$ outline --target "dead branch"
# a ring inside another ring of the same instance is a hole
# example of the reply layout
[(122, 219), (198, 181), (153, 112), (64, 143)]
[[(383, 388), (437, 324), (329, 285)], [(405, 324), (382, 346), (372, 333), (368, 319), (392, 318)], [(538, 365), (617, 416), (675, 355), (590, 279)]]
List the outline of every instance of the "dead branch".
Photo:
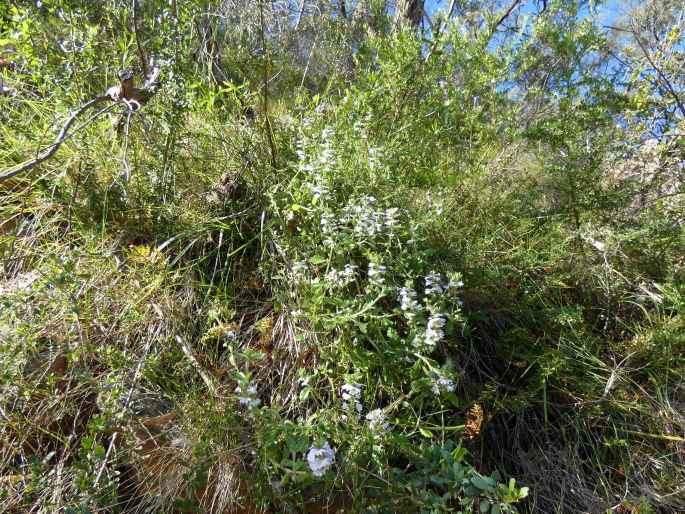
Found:
[(218, 386), (214, 378), (202, 367), (189, 344), (180, 336), (176, 334), (175, 338), (184, 354), (195, 368), (210, 392), (213, 396), (217, 396)]
[[(154, 68), (148, 77), (143, 88), (135, 88), (133, 81), (133, 75), (128, 69), (119, 73), (120, 84), (108, 89), (106, 93), (90, 100), (83, 105), (69, 117), (58, 134), (54, 142), (43, 150), (37, 157), (27, 162), (22, 163), (8, 169), (0, 171), (0, 182), (8, 179), (31, 169), (52, 157), (66, 139), (70, 136), (69, 130), (77, 119), (92, 107), (106, 101), (123, 102), (130, 111), (138, 111), (152, 96), (157, 91), (159, 84), (159, 68)], [(82, 128), (91, 122), (105, 111), (101, 111), (91, 118)]]
[(104, 101), (111, 99), (109, 95), (105, 94), (92, 99), (71, 115), (60, 131), (55, 141), (33, 160), (15, 166), (0, 173), (0, 182), (1, 182), (21, 173), (29, 170), (45, 161), (53, 156), (67, 137), (70, 128), (79, 116), (92, 107)]

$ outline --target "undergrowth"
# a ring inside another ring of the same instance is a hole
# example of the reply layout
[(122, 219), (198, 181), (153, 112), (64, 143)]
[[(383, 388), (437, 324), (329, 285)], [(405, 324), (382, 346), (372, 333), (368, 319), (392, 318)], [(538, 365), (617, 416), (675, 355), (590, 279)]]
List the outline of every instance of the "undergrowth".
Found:
[[(0, 507), (6, 512), (633, 512), (679, 512), (685, 509), (685, 274), (682, 196), (655, 194), (668, 184), (655, 178), (646, 190), (631, 171), (655, 163), (677, 175), (681, 146), (644, 140), (614, 123), (617, 114), (637, 107), (618, 93), (606, 101), (604, 85), (559, 105), (554, 113), (523, 126), (521, 106), (500, 87), (519, 63), (454, 30), (442, 34), (440, 58), (416, 59), (426, 49), (410, 32), (399, 30), (390, 37), (370, 35), (355, 55), (355, 76), (331, 76), (322, 95), (276, 93), (271, 99), (192, 80), (191, 68), (167, 67), (162, 92), (140, 112), (127, 113), (123, 136), (102, 116), (77, 132), (52, 159), (33, 172), (0, 184)], [(104, 90), (113, 67), (95, 83), (63, 82), (47, 56), (43, 77), (23, 75), (16, 95), (1, 96), (0, 168), (24, 160), (83, 92)], [(47, 27), (14, 14), (18, 43), (32, 59), (42, 59), (26, 31)], [(100, 64), (108, 49), (93, 46), (83, 56)], [(95, 25), (86, 17), (71, 21), (87, 33)], [(255, 119), (245, 114), (249, 102), (259, 105)], [(56, 83), (66, 94), (46, 95)], [(99, 23), (120, 26), (113, 17)]]

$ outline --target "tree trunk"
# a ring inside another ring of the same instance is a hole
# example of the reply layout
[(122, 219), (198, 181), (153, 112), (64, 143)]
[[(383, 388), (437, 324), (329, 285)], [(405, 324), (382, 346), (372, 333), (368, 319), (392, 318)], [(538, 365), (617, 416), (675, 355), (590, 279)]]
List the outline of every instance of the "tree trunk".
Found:
[(407, 23), (415, 29), (418, 28), (422, 20), (424, 11), (424, 0), (397, 0), (396, 7), (396, 18), (399, 23)]

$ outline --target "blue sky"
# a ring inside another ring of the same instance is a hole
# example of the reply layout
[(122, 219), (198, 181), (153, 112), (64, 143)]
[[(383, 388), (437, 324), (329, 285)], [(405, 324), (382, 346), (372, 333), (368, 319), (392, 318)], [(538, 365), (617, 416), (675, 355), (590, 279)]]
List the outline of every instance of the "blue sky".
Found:
[[(595, 2), (601, 5), (594, 7), (599, 17), (599, 21), (604, 24), (611, 24), (632, 6), (639, 2), (639, 0), (609, 0), (602, 2)], [(450, 2), (449, 0), (426, 0), (425, 8), (427, 13), (430, 15), (441, 9), (447, 9)], [(521, 12), (526, 13), (535, 12), (537, 8), (537, 4), (542, 3), (535, 0), (524, 0), (523, 5), (519, 8)]]

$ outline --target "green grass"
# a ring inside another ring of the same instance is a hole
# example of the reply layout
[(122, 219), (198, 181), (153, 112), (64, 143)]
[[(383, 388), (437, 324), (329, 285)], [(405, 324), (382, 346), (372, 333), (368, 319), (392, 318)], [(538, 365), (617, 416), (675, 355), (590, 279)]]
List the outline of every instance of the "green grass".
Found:
[[(0, 185), (0, 510), (11, 512), (334, 512), (673, 512), (685, 510), (685, 385), (685, 241), (681, 223), (682, 196), (669, 196), (640, 207), (631, 178), (617, 176), (606, 145), (580, 156), (583, 138), (597, 127), (568, 122), (562, 134), (579, 157), (560, 165), (553, 142), (518, 128), (517, 111), (488, 81), (503, 78), (499, 62), (451, 35), (465, 54), (417, 65), (418, 43), (403, 34), (377, 44), (379, 65), (362, 62), (349, 90), (306, 101), (281, 94), (269, 111), (277, 152), (275, 169), (262, 112), (254, 123), (240, 116), (242, 106), (231, 98), (207, 111), (209, 90), (200, 84), (181, 101), (173, 82), (131, 122), (122, 138), (103, 117), (79, 131), (41, 168)], [(74, 102), (23, 94), (1, 99), (0, 169), (30, 157)], [(438, 79), (460, 65), (478, 69), (453, 97), (480, 94), (481, 104), (446, 101)], [(336, 458), (318, 475), (308, 461), (308, 453), (329, 443)]]

